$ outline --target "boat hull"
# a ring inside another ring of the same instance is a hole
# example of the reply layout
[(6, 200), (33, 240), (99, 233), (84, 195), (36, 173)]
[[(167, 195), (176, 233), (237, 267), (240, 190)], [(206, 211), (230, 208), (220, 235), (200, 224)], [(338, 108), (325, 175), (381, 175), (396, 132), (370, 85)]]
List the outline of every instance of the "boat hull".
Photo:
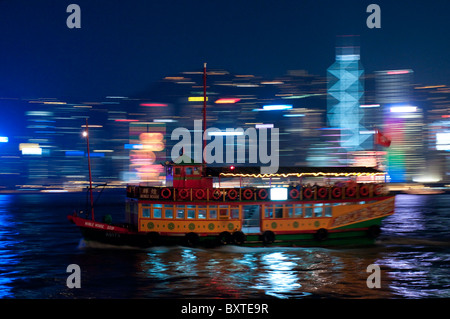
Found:
[(358, 245), (358, 246), (373, 245), (380, 232), (381, 220), (386, 217), (382, 217), (377, 219), (356, 224), (351, 227), (335, 230), (330, 230), (321, 236), (317, 236), (318, 231), (316, 231), (282, 234), (276, 234), (272, 240), (267, 240), (265, 233), (261, 234), (246, 234), (243, 241), (235, 242), (232, 235), (225, 241), (216, 235), (194, 236), (188, 236), (193, 233), (181, 235), (161, 235), (157, 233), (148, 233), (129, 230), (124, 228), (119, 229), (108, 229), (111, 225), (100, 223), (95, 223), (98, 227), (85, 226), (79, 217), (75, 222), (78, 226), (85, 241), (105, 244), (117, 247), (149, 248), (156, 246), (166, 246), (175, 245), (209, 247), (215, 247), (223, 245), (237, 245), (247, 247), (324, 247)]

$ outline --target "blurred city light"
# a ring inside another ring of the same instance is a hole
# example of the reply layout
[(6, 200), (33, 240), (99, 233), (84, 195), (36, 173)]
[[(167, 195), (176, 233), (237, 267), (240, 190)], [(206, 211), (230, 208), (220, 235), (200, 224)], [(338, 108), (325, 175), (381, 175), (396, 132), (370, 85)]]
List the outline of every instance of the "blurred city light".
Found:
[[(450, 181), (450, 86), (417, 84), (413, 70), (388, 70), (365, 74), (357, 47), (338, 47), (336, 59), (325, 76), (313, 75), (304, 70), (290, 70), (283, 76), (271, 78), (248, 74), (232, 74), (226, 71), (212, 70), (208, 81), (207, 128), (222, 128), (215, 132), (208, 132), (208, 136), (243, 136), (245, 132), (223, 128), (241, 127), (245, 129), (279, 128), (280, 166), (372, 166), (388, 172), (387, 180), (392, 182), (431, 181)], [(0, 177), (14, 176), (19, 178), (3, 179), (4, 186), (61, 184), (66, 187), (86, 185), (88, 178), (86, 143), (80, 136), (85, 118), (89, 117), (90, 148), (94, 181), (122, 186), (127, 183), (163, 183), (164, 168), (161, 164), (170, 159), (170, 152), (175, 143), (170, 137), (175, 128), (184, 127), (193, 133), (193, 120), (202, 119), (203, 85), (202, 71), (187, 71), (162, 78), (159, 84), (143, 93), (132, 97), (112, 96), (90, 101), (62, 101), (51, 98), (39, 98), (17, 101), (10, 108), (21, 106), (22, 119), (15, 121), (22, 131), (13, 135), (6, 129), (2, 132), (0, 157), (3, 173)], [(388, 146), (375, 143), (377, 129), (392, 142)], [(241, 147), (237, 139), (232, 140), (236, 151)], [(245, 151), (250, 152), (248, 146), (244, 144)]]
[(390, 108), (390, 112), (395, 113), (406, 113), (415, 112), (417, 111), (417, 107), (413, 106), (394, 106)]
[(242, 131), (214, 131), (212, 132), (207, 132), (208, 136), (239, 136), (244, 135), (244, 132)]
[(233, 104), (238, 102), (242, 99), (236, 98), (221, 98), (223, 99), (219, 99), (214, 102), (217, 104)]
[(286, 110), (291, 109), (294, 107), (291, 105), (264, 105), (263, 108), (263, 110), (267, 111), (282, 110)]

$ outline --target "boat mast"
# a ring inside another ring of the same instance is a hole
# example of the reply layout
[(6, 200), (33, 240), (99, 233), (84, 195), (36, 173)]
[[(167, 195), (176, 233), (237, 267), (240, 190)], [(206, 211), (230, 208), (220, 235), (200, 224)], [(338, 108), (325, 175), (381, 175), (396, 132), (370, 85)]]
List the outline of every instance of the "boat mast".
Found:
[(204, 63), (203, 76), (203, 126), (203, 135), (202, 133), (203, 139), (203, 147), (202, 151), (203, 165), (203, 176), (205, 176), (206, 172), (206, 161), (204, 151), (205, 153), (206, 143), (206, 139), (205, 135), (206, 131), (206, 103), (207, 99), (206, 92), (206, 67), (207, 63)]
[(88, 118), (86, 118), (86, 132), (87, 144), (88, 162), (89, 178), (90, 188), (89, 186), (90, 191), (90, 195), (91, 211), (91, 218), (94, 222), (95, 221), (94, 214), (93, 196), (92, 185), (92, 176), (91, 171), (90, 156), (89, 137)]

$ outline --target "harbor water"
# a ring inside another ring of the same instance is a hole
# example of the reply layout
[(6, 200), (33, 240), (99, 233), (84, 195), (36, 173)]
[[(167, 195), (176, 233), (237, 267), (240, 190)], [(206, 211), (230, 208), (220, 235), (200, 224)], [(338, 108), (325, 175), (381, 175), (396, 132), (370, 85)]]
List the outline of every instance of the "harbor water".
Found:
[[(396, 213), (384, 220), (381, 235), (374, 246), (366, 247), (318, 248), (280, 248), (272, 247), (250, 248), (234, 246), (224, 246), (212, 249), (176, 247), (157, 247), (148, 249), (114, 248), (103, 245), (88, 244), (82, 240), (79, 230), (65, 218), (76, 209), (84, 209), (87, 196), (83, 193), (56, 193), (16, 194), (0, 194), (0, 299), (129, 299), (229, 298), (247, 299), (274, 298), (279, 299), (338, 298), (402, 299), (450, 298), (450, 194), (414, 195), (402, 194), (396, 195)], [(96, 202), (96, 217), (111, 213), (114, 221), (122, 221), (125, 198), (123, 192), (105, 191)], [(67, 270), (68, 265), (78, 265), (80, 270), (80, 288), (69, 288), (67, 284), (71, 272)], [(380, 287), (368, 287), (367, 280), (371, 273), (368, 268), (371, 264), (380, 268)]]

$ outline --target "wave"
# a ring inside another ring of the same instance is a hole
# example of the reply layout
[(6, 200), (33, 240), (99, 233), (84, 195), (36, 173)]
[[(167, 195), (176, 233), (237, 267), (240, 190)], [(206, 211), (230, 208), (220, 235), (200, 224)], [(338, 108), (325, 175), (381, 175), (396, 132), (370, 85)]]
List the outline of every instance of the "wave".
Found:
[(376, 244), (379, 245), (408, 245), (431, 246), (438, 246), (445, 247), (450, 246), (450, 241), (445, 241), (430, 239), (423, 238), (403, 237), (383, 237), (376, 240)]

